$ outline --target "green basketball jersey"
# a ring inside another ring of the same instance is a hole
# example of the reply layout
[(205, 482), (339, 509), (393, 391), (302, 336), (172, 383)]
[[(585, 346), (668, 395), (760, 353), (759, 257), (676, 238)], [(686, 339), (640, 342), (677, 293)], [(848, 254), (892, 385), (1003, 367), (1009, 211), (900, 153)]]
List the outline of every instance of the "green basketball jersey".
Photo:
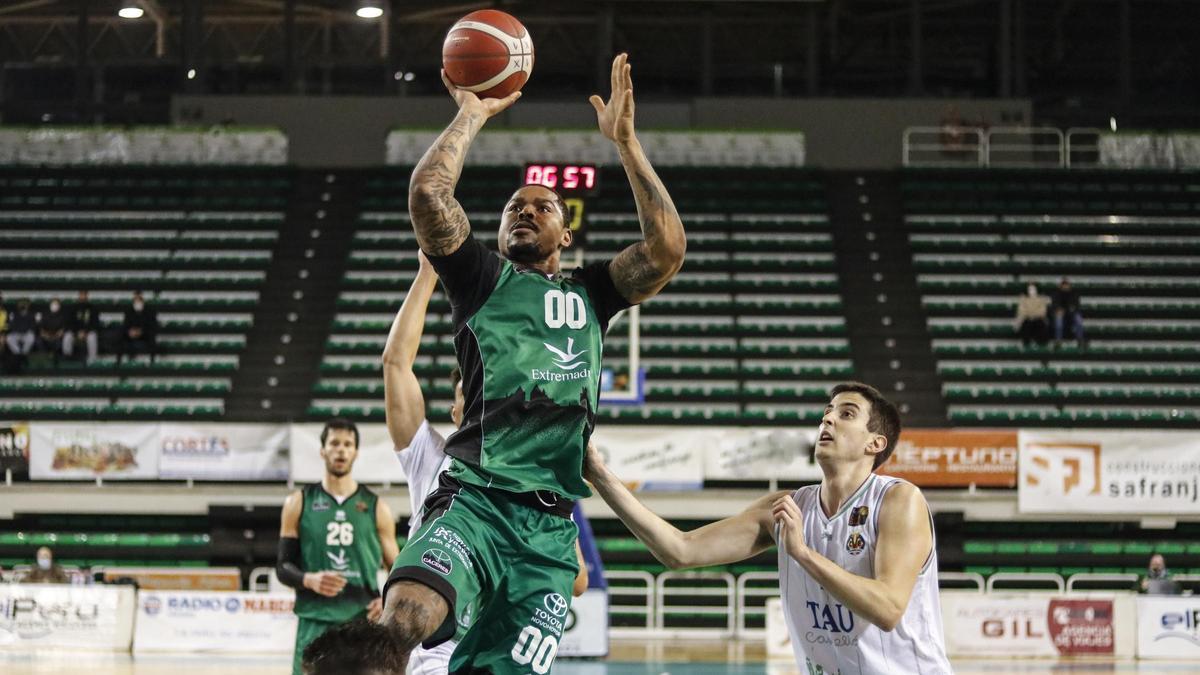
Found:
[(302, 491), (304, 503), (298, 531), (304, 572), (334, 571), (346, 578), (347, 583), (338, 597), (326, 598), (306, 589), (298, 589), (294, 613), (302, 617), (332, 622), (346, 621), (360, 613), (371, 600), (378, 596), (377, 571), (382, 565), (382, 550), (376, 527), (377, 495), (363, 485), (341, 504), (318, 483), (305, 486)]
[(628, 305), (614, 289), (605, 261), (580, 269), (569, 275), (549, 275), (501, 259), (470, 237), (459, 252), (433, 261), (450, 294), (455, 312), (455, 346), (462, 373), (466, 406), (462, 428), (447, 440), (445, 452), (456, 459), (450, 473), (464, 482), (515, 492), (547, 490), (574, 500), (591, 494), (581, 476), (585, 447), (593, 428), (598, 399), (603, 337), (611, 316)]

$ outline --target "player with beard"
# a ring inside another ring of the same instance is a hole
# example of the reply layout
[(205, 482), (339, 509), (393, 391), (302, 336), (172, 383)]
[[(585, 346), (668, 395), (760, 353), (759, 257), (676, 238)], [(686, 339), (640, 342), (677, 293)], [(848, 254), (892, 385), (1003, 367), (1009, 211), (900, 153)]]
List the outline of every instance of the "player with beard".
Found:
[(299, 619), (293, 662), (293, 675), (301, 675), (301, 658), (306, 646), (331, 628), (359, 617), (379, 618), (382, 607), (376, 575), (382, 564), (389, 568), (398, 555), (394, 518), (388, 506), (372, 491), (352, 478), (351, 471), (358, 453), (359, 433), (355, 424), (346, 419), (334, 418), (326, 423), (320, 437), (322, 445), (320, 453), (325, 465), (324, 479), (290, 494), (283, 506), (276, 573), (280, 581), (296, 590), (295, 611)]

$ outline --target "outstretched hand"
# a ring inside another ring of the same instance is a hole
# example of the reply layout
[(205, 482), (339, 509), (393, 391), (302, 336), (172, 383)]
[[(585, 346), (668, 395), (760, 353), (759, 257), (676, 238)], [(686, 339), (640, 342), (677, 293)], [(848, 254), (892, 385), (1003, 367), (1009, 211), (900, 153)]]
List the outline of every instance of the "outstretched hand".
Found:
[(598, 95), (592, 95), (589, 100), (596, 112), (599, 127), (604, 136), (616, 143), (626, 143), (634, 139), (634, 103), (631, 70), (626, 53), (620, 53), (613, 61), (611, 75), (611, 94), (607, 103)]
[(441, 75), (442, 80), (448, 91), (460, 109), (478, 113), (483, 115), (485, 119), (494, 116), (511, 106), (521, 95), (520, 91), (515, 92), (506, 97), (498, 99), (494, 98), (487, 98), (481, 99), (474, 93), (456, 86), (452, 83), (443, 69)]
[(789, 555), (798, 561), (802, 559), (809, 551), (804, 538), (803, 519), (802, 512), (789, 494), (777, 499), (772, 508), (772, 518), (779, 527), (779, 540), (778, 545), (783, 546)]
[(583, 469), (583, 477), (587, 480), (593, 483), (602, 475), (606, 468), (603, 455), (591, 440), (589, 440), (586, 450)]

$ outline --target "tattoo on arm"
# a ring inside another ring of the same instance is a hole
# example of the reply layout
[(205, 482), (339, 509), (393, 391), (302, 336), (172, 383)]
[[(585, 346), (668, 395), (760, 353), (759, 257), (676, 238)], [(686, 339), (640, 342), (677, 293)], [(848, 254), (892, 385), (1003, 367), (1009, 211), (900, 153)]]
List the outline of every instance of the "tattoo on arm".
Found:
[(466, 151), (484, 121), (482, 115), (460, 113), (425, 154), (413, 172), (409, 192), (409, 212), (421, 249), (432, 255), (447, 255), (456, 251), (470, 232), (470, 224), (464, 211), (453, 195), (462, 170)]
[(645, 160), (634, 160), (635, 166), (627, 167), (638, 211), (644, 241), (629, 246), (616, 257), (610, 267), (610, 273), (617, 288), (629, 302), (640, 302), (656, 294), (679, 270), (685, 245), (682, 225), (677, 211), (661, 182)]

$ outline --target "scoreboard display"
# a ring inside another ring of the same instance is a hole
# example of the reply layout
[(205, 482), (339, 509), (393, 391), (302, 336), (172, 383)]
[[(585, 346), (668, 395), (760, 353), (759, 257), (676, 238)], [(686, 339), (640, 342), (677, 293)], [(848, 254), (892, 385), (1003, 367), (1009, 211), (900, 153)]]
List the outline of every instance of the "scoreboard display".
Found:
[(597, 166), (581, 164), (530, 163), (523, 168), (523, 184), (541, 185), (557, 191), (564, 196), (571, 195), (594, 195), (599, 188), (599, 171)]

